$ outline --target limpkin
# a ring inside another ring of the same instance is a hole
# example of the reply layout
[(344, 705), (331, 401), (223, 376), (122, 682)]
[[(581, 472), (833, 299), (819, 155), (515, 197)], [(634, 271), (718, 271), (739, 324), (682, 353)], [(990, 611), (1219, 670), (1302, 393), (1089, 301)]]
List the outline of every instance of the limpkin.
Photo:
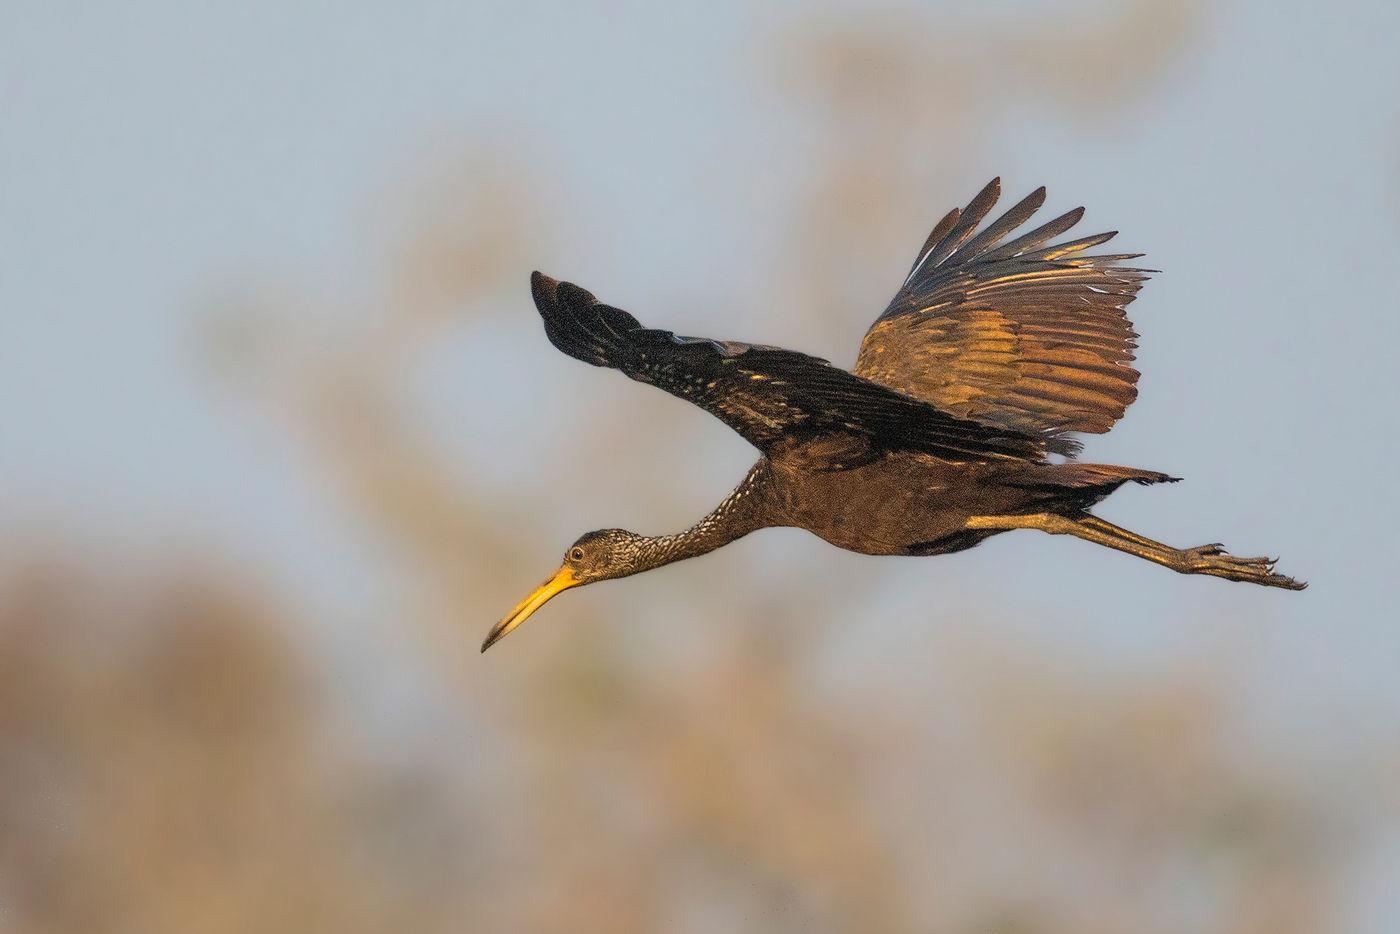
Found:
[(963, 209), (948, 213), (931, 232), (898, 293), (866, 333), (855, 366), (849, 372), (818, 358), (778, 347), (680, 336), (641, 325), (629, 312), (599, 302), (582, 287), (534, 272), (531, 291), (549, 339), (558, 349), (586, 363), (618, 370), (706, 409), (758, 448), (762, 456), (717, 508), (683, 533), (653, 537), (614, 528), (588, 532), (568, 548), (561, 567), (492, 629), (482, 645), (483, 652), (563, 589), (637, 573), (704, 554), (763, 527), (801, 527), (846, 550), (875, 555), (935, 555), (965, 550), (1001, 532), (1022, 528), (1071, 535), (1164, 565), (1174, 571), (1297, 590), (1307, 585), (1274, 572), (1275, 559), (1234, 557), (1218, 543), (1178, 550), (1092, 516), (1089, 509), (1128, 481), (1146, 485), (1178, 480), (1158, 471), (1071, 461), (1081, 446), (1070, 433), (1106, 433), (1136, 397), (1135, 334), (1125, 312), (1151, 271), (1127, 264), (1143, 254), (1085, 254), (1116, 235), (1115, 231), (1050, 244), (1082, 219), (1082, 207), (1008, 240), (1045, 201), (1043, 186), (979, 230), (1001, 192), (995, 179)]

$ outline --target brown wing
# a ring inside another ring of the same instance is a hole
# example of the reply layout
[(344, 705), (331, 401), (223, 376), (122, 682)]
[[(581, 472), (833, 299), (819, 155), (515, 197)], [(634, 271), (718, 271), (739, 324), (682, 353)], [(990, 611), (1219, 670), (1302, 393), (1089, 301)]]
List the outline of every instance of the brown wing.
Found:
[[(1106, 433), (1136, 396), (1137, 371), (1132, 368), (1136, 336), (1124, 310), (1151, 272), (1122, 264), (1142, 254), (1084, 255), (1083, 251), (1113, 238), (1114, 231), (1047, 246), (1046, 242), (1068, 231), (1084, 214), (1080, 207), (1006, 243), (1002, 241), (1032, 216), (1045, 200), (1042, 187), (979, 232), (977, 228), (1001, 193), (996, 178), (961, 212), (954, 209), (932, 232), (899, 293), (865, 336), (854, 373), (926, 401), (950, 414), (997, 426), (1059, 435), (1068, 432)], [(1061, 438), (1060, 449), (1071, 453), (1078, 445)]]
[(806, 457), (825, 463), (828, 470), (849, 465), (857, 450), (913, 449), (955, 461), (1007, 458), (1042, 460), (1051, 440), (1043, 433), (1029, 434), (959, 418), (811, 356), (780, 348), (678, 336), (668, 331), (645, 328), (630, 313), (598, 302), (592, 294), (572, 283), (556, 281), (537, 272), (532, 275), (532, 293), (552, 344), (566, 353), (592, 365), (615, 368), (635, 380), (653, 385), (709, 411), (767, 454), (803, 446)]

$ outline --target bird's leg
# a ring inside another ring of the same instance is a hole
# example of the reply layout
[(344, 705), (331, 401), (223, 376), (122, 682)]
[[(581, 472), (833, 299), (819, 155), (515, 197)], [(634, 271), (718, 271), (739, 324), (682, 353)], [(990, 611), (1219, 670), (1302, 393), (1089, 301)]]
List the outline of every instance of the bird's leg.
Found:
[(1174, 550), (1167, 546), (1146, 537), (1122, 528), (1092, 515), (1085, 514), (1076, 519), (1081, 523), (1109, 534), (1114, 534), (1145, 547), (1152, 547), (1161, 549)]
[(1287, 576), (1273, 573), (1274, 560), (1263, 558), (1240, 558), (1227, 554), (1219, 543), (1187, 549), (1177, 549), (1136, 534), (1093, 516), (1085, 515), (1073, 518), (1054, 514), (1039, 514), (973, 517), (965, 524), (968, 529), (1038, 529), (1051, 534), (1068, 534), (1149, 560), (1184, 574), (1204, 574), (1232, 580), (1297, 590), (1303, 589), (1306, 585)]

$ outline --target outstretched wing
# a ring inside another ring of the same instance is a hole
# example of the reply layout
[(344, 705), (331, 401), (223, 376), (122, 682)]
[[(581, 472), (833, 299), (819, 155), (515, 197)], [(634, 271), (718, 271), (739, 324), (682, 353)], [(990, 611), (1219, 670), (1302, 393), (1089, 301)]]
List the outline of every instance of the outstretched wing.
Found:
[[(996, 178), (962, 211), (952, 210), (931, 233), (900, 291), (866, 334), (854, 372), (962, 418), (1029, 432), (1106, 432), (1135, 398), (1138, 373), (1132, 366), (1136, 336), (1124, 311), (1151, 272), (1123, 264), (1141, 254), (1085, 255), (1083, 251), (1111, 239), (1116, 231), (1046, 246), (1047, 242), (1071, 229), (1084, 214), (1080, 207), (1006, 243), (1002, 241), (1032, 216), (1045, 200), (1045, 188), (1040, 188), (980, 231), (976, 230), (1000, 195), (1000, 181)], [(1055, 447), (1072, 452), (1078, 445), (1061, 438)]]
[(767, 346), (677, 336), (668, 331), (645, 328), (628, 312), (598, 302), (592, 294), (572, 283), (556, 281), (537, 272), (532, 275), (532, 292), (550, 340), (559, 350), (593, 365), (616, 368), (635, 380), (657, 386), (712, 413), (765, 453), (779, 447), (813, 441), (823, 434), (851, 436), (873, 449), (914, 449), (957, 461), (999, 458), (1044, 459), (1048, 438), (962, 420), (900, 393), (805, 354)]

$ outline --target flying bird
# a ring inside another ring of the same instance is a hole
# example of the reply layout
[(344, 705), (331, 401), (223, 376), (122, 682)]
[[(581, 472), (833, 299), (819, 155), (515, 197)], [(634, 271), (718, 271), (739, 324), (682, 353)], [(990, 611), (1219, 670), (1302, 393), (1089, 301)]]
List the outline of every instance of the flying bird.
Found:
[(963, 209), (947, 213), (927, 238), (902, 286), (865, 335), (855, 366), (849, 372), (822, 359), (779, 347), (690, 337), (644, 327), (629, 312), (604, 304), (578, 285), (533, 273), (530, 286), (549, 340), (565, 354), (657, 387), (709, 411), (755, 446), (761, 455), (739, 485), (708, 515), (678, 535), (647, 536), (615, 528), (588, 532), (570, 546), (559, 569), (491, 630), (482, 645), (483, 652), (556, 595), (568, 588), (638, 573), (711, 551), (763, 527), (801, 527), (841, 548), (872, 555), (934, 555), (966, 550), (999, 533), (1021, 528), (1070, 535), (1152, 561), (1176, 571), (1301, 591), (1307, 584), (1274, 572), (1275, 559), (1233, 557), (1219, 543), (1178, 550), (1095, 517), (1089, 510), (1126, 482), (1150, 485), (1179, 479), (1158, 471), (1073, 461), (1081, 446), (1072, 433), (1106, 433), (1135, 399), (1138, 371), (1132, 367), (1137, 336), (1125, 312), (1151, 271), (1129, 264), (1142, 254), (1088, 254), (1117, 234), (1111, 232), (1055, 242), (1082, 218), (1081, 207), (1015, 236), (1045, 201), (1043, 186), (989, 224), (982, 225), (1001, 194), (996, 178)]

